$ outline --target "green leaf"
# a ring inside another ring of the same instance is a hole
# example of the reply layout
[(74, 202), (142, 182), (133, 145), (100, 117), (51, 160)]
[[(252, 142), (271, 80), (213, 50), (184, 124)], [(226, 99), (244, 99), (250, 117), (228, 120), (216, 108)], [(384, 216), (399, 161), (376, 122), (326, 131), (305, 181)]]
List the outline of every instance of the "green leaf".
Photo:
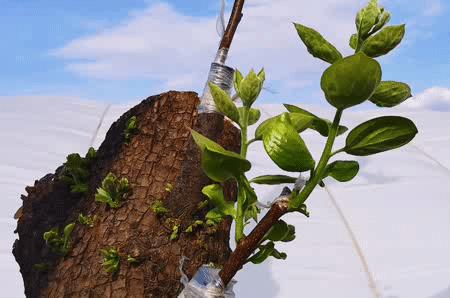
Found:
[(404, 83), (392, 81), (382, 81), (375, 90), (375, 91), (369, 99), (373, 103), (380, 107), (393, 107), (401, 103), (412, 96), (410, 87)]
[(294, 23), (296, 29), (299, 36), (307, 48), (308, 52), (313, 56), (331, 64), (343, 58), (342, 57), (341, 53), (319, 33), (313, 29), (302, 25)]
[(241, 72), (240, 72), (237, 68), (234, 73), (234, 76), (233, 81), (235, 90), (238, 91), (240, 89), (240, 85), (243, 79), (244, 79)]
[(361, 124), (355, 128), (348, 134), (344, 151), (349, 154), (359, 156), (365, 156), (397, 148), (402, 146), (410, 142), (418, 132), (417, 128), (413, 122), (407, 118), (395, 116), (385, 116), (373, 119)]
[(223, 187), (218, 184), (212, 184), (206, 186), (202, 188), (202, 193), (205, 194), (218, 210), (224, 215), (228, 215), (234, 217), (232, 218), (236, 218), (236, 211), (234, 208), (234, 202), (226, 200), (223, 193)]
[(249, 107), (253, 104), (259, 95), (262, 89), (265, 77), (264, 70), (260, 71), (258, 75), (252, 69), (247, 76), (238, 83), (234, 84), (238, 87), (236, 90), (238, 95), (241, 99), (245, 107)]
[(71, 223), (67, 225), (66, 225), (64, 229), (64, 238), (67, 239), (71, 234), (75, 226), (75, 223)]
[(323, 178), (330, 176), (337, 180), (338, 181), (342, 182), (346, 182), (352, 180), (357, 174), (359, 170), (359, 166), (358, 162), (354, 161), (343, 161), (339, 160), (333, 162), (326, 167), (325, 173)]
[[(310, 128), (318, 132), (323, 136), (327, 137), (329, 133), (329, 129), (331, 125), (332, 122), (326, 119), (322, 118), (319, 117), (303, 109), (294, 105), (286, 104), (284, 104), (285, 108), (292, 113), (289, 115), (296, 114), (301, 114), (312, 117), (312, 121), (308, 123), (308, 128)], [(348, 128), (344, 126), (339, 126), (337, 135), (340, 135), (344, 133), (348, 130)]]
[(370, 97), (380, 82), (382, 73), (380, 64), (375, 60), (360, 52), (356, 54), (345, 58), (338, 61), (325, 70), (321, 79), (321, 87), (327, 100), (330, 104), (338, 109), (344, 109), (362, 103)]
[(371, 35), (379, 30), (390, 21), (391, 16), (390, 13), (382, 8), (381, 7), (382, 13), (379, 18), (378, 22), (373, 28), (371, 32)]
[(402, 40), (404, 36), (405, 32), (405, 25), (400, 25), (398, 26), (388, 26), (383, 29), (378, 33), (368, 38), (363, 44), (361, 50), (363, 52), (367, 55), (374, 58), (380, 56), (385, 55), (395, 48)]
[(367, 38), (372, 28), (376, 25), (381, 14), (381, 9), (378, 4), (378, 0), (370, 0), (368, 5), (359, 11), (356, 17), (355, 23), (360, 37), (363, 40)]
[(223, 220), (225, 216), (222, 213), (218, 208), (212, 208), (205, 216), (207, 226), (208, 225), (213, 225), (218, 224)]
[(248, 260), (248, 261), (253, 263), (254, 264), (259, 264), (266, 260), (272, 253), (274, 249), (274, 242), (270, 242), (265, 245), (260, 245), (259, 250), (258, 252), (251, 256)]
[(239, 113), (237, 108), (235, 104), (231, 99), (230, 95), (229, 95), (223, 90), (218, 86), (210, 82), (209, 83), (210, 91), (215, 103), (217, 110), (229, 118), (233, 121), (237, 123), (239, 123)]
[(283, 115), (278, 119), (276, 119), (264, 133), (263, 140), (264, 148), (271, 159), (282, 169), (286, 171), (297, 172), (307, 171), (313, 168), (315, 163), (308, 149), (300, 136), (290, 122), (289, 117)]
[(251, 262), (255, 264), (259, 264), (266, 260), (269, 256), (272, 256), (277, 259), (286, 259), (287, 256), (286, 253), (280, 252), (274, 248), (275, 243), (270, 241), (267, 244), (259, 246), (259, 251), (250, 257), (247, 261), (247, 262)]
[(349, 41), (349, 45), (352, 49), (356, 49), (358, 44), (358, 35), (356, 34), (352, 34)]
[(223, 147), (193, 130), (190, 130), (195, 141), (202, 151), (202, 159), (201, 161), (202, 167), (206, 175), (211, 179), (217, 182), (223, 182), (229, 179), (238, 177), (243, 173), (251, 169), (251, 163), (236, 153), (225, 149)]
[(295, 227), (291, 225), (288, 225), (285, 221), (281, 220), (279, 220), (276, 224), (272, 226), (263, 239), (265, 240), (276, 241), (281, 241), (286, 242), (291, 241), (295, 239)]
[[(248, 124), (249, 126), (254, 124), (257, 123), (260, 118), (261, 114), (260, 110), (252, 108), (249, 109), (248, 120)], [(243, 117), (243, 113), (246, 108), (244, 107), (239, 107), (238, 110), (240, 118), (239, 124), (240, 122), (242, 128), (243, 123), (242, 122)]]
[(298, 179), (297, 178), (284, 175), (263, 175), (254, 178), (249, 181), (251, 183), (261, 184), (272, 185), (285, 184), (290, 183), (294, 183)]
[(262, 122), (257, 128), (255, 132), (255, 139), (260, 140), (262, 139), (263, 135), (267, 129), (282, 117), (289, 118), (290, 122), (294, 127), (297, 132), (299, 133), (303, 131), (309, 127), (311, 123), (314, 119), (312, 116), (302, 113), (283, 113), (283, 114), (272, 117)]
[(101, 187), (97, 188), (97, 192), (95, 195), (95, 201), (102, 202), (108, 204), (112, 208), (119, 208), (122, 200), (126, 198), (130, 191), (128, 180), (125, 178), (118, 179), (113, 173), (108, 173), (108, 175), (103, 179)]

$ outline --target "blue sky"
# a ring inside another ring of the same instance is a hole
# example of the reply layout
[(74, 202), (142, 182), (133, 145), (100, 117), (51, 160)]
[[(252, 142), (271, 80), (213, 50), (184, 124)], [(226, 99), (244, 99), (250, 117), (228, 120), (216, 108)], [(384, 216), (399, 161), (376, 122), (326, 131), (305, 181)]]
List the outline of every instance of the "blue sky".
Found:
[[(215, 22), (220, 5), (219, 1), (206, 0), (148, 1), (131, 0), (123, 1), (61, 1), (39, 0), (28, 2), (3, 0), (0, 15), (2, 42), (0, 60), (3, 67), (0, 83), (0, 96), (24, 96), (47, 95), (68, 96), (113, 102), (136, 100), (171, 89), (201, 91), (219, 39), (215, 30)], [(319, 84), (320, 76), (326, 65), (309, 56), (297, 36), (291, 22), (295, 21), (316, 28), (345, 54), (351, 54), (346, 41), (354, 28), (354, 15), (365, 1), (355, 0), (327, 0), (319, 1), (263, 0), (255, 1), (249, 0), (246, 5), (243, 19), (230, 54), (229, 65), (247, 71), (251, 68), (266, 67), (267, 87), (277, 93), (264, 92), (262, 102), (280, 103), (288, 101), (323, 102)], [(407, 34), (401, 46), (382, 60), (384, 79), (404, 81), (412, 86), (414, 95), (433, 87), (450, 88), (450, 3), (444, 0), (387, 0), (379, 2), (393, 14), (390, 24), (407, 23)]]

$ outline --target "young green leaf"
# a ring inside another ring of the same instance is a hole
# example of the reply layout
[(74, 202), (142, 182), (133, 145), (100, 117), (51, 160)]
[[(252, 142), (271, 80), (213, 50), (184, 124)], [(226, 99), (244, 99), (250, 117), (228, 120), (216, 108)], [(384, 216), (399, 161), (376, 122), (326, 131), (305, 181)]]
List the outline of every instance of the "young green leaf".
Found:
[(390, 13), (382, 8), (381, 7), (382, 13), (379, 17), (379, 19), (377, 23), (372, 29), (370, 33), (370, 34), (374, 34), (389, 22), (391, 17)]
[(124, 178), (118, 179), (113, 173), (109, 173), (104, 179), (101, 186), (97, 189), (97, 193), (95, 195), (95, 201), (104, 203), (108, 204), (112, 208), (119, 208), (122, 200), (126, 198), (131, 190), (129, 186), (128, 179)]
[(352, 49), (356, 49), (358, 45), (358, 35), (356, 34), (352, 34), (349, 41), (349, 45)]
[(274, 185), (282, 184), (295, 183), (297, 179), (297, 178), (284, 175), (262, 175), (264, 176), (259, 176), (252, 179), (248, 182), (253, 183), (259, 184)]
[(259, 246), (259, 251), (257, 252), (248, 259), (247, 262), (251, 262), (254, 264), (259, 264), (266, 260), (269, 256), (272, 256), (278, 259), (286, 259), (287, 255), (285, 253), (281, 253), (274, 248), (275, 244), (271, 241), (266, 244), (262, 245)]
[(340, 60), (328, 67), (323, 74), (321, 80), (321, 87), (327, 100), (330, 104), (338, 109), (343, 109), (360, 104), (370, 97), (380, 82), (382, 73), (380, 64), (375, 60), (360, 52)]
[(405, 32), (405, 25), (400, 25), (398, 26), (388, 26), (383, 29), (378, 33), (368, 38), (363, 44), (361, 50), (363, 52), (367, 55), (374, 58), (380, 56), (385, 55), (395, 48), (402, 40), (404, 36)]
[(234, 85), (234, 87), (236, 91), (240, 89), (240, 85), (243, 79), (244, 79), (242, 74), (237, 68), (234, 73), (233, 81)]
[(211, 140), (192, 130), (190, 130), (195, 141), (202, 151), (202, 156), (201, 163), (204, 171), (208, 177), (217, 182), (223, 182), (231, 178), (236, 177), (251, 169), (251, 163), (236, 153), (225, 149), (221, 146)]
[(88, 216), (85, 216), (81, 213), (80, 213), (78, 218), (78, 222), (81, 224), (92, 228), (94, 225), (94, 221), (95, 221), (97, 217), (96, 216), (92, 217)]
[(234, 202), (226, 200), (223, 193), (223, 189), (221, 185), (217, 184), (206, 185), (202, 190), (202, 193), (205, 194), (218, 210), (224, 215), (228, 215), (234, 217), (232, 218), (236, 218), (236, 211), (234, 208)]
[[(265, 78), (264, 70), (261, 70), (257, 75), (252, 69), (246, 77), (238, 82), (235, 81), (235, 88), (237, 85), (236, 91), (238, 95), (241, 99), (245, 107), (249, 107), (253, 104), (259, 95), (262, 89)], [(240, 76), (236, 76), (236, 80), (239, 80)]]
[(209, 83), (210, 91), (215, 103), (216, 107), (218, 111), (226, 116), (236, 123), (239, 123), (239, 113), (237, 108), (235, 104), (231, 99), (230, 95), (223, 90), (218, 86), (210, 82)]
[[(249, 126), (254, 124), (257, 123), (260, 118), (261, 114), (260, 110), (252, 108), (249, 109), (248, 120), (248, 124)], [(247, 107), (239, 107), (238, 110), (240, 119), (239, 122), (242, 128), (243, 124), (242, 120), (243, 118), (243, 113), (246, 108)]]
[(179, 225), (174, 225), (172, 228), (172, 232), (169, 239), (172, 241), (178, 239), (179, 235)]
[[(323, 136), (327, 137), (329, 133), (329, 129), (331, 125), (331, 121), (327, 120), (328, 119), (321, 118), (301, 108), (294, 105), (286, 104), (284, 104), (285, 108), (292, 113), (289, 115), (296, 114), (300, 114), (312, 117), (312, 121), (308, 124), (308, 128), (312, 129), (318, 132)], [(348, 128), (340, 125), (338, 129), (338, 136), (344, 133), (348, 130)]]
[(341, 53), (319, 33), (313, 29), (302, 25), (294, 23), (296, 29), (299, 36), (307, 48), (308, 52), (313, 56), (331, 64), (343, 58), (342, 57)]
[(277, 220), (279, 221), (274, 225), (271, 228), (264, 237), (263, 240), (277, 241), (281, 241), (286, 242), (291, 241), (295, 239), (295, 227), (291, 225), (288, 225), (285, 221), (281, 220)]
[(381, 81), (375, 91), (369, 99), (373, 103), (380, 107), (393, 107), (401, 103), (412, 96), (410, 87), (404, 83), (392, 81)]
[(64, 239), (68, 239), (70, 236), (75, 226), (75, 223), (71, 223), (67, 225), (66, 225), (63, 232), (64, 234)]
[(323, 178), (324, 178), (328, 176), (332, 177), (338, 181), (341, 182), (346, 182), (352, 180), (357, 174), (359, 170), (359, 166), (358, 162), (354, 161), (343, 161), (339, 160), (333, 162), (326, 167), (325, 173)]
[(128, 144), (132, 136), (136, 134), (138, 131), (138, 121), (136, 116), (133, 116), (129, 118), (125, 125), (125, 128), (123, 133), (124, 137), (124, 140), (125, 144)]
[(158, 216), (162, 216), (166, 215), (169, 211), (164, 205), (162, 201), (160, 200), (155, 200), (151, 206), (151, 209), (153, 213), (154, 213)]
[(103, 262), (102, 264), (106, 272), (109, 273), (115, 274), (119, 271), (120, 267), (120, 257), (117, 249), (113, 248), (108, 248), (110, 249), (101, 249), (101, 253), (103, 257)]
[(209, 211), (208, 211), (206, 215), (205, 214), (206, 223), (208, 226), (212, 226), (220, 223), (225, 217), (218, 208), (214, 208)]
[(286, 171), (297, 172), (301, 172), (309, 170), (313, 168), (315, 163), (308, 149), (300, 136), (290, 122), (289, 118), (283, 115), (280, 118), (275, 120), (264, 133), (263, 140), (264, 148), (271, 159), (282, 169)]
[(400, 147), (410, 142), (414, 138), (418, 131), (417, 128), (413, 122), (407, 118), (395, 116), (385, 116), (376, 118), (363, 123), (356, 127), (348, 134), (344, 151), (349, 154), (357, 156), (364, 156), (378, 153)]
[(311, 123), (314, 119), (312, 116), (302, 113), (283, 113), (283, 114), (270, 118), (264, 121), (259, 125), (255, 131), (255, 139), (261, 140), (266, 130), (270, 128), (274, 123), (282, 117), (289, 118), (290, 122), (294, 127), (297, 132), (299, 133), (303, 131), (309, 127)]
[(355, 21), (356, 25), (359, 35), (362, 40), (366, 39), (369, 35), (371, 30), (377, 23), (379, 19), (382, 12), (377, 0), (370, 0), (367, 6), (360, 10), (357, 15)]

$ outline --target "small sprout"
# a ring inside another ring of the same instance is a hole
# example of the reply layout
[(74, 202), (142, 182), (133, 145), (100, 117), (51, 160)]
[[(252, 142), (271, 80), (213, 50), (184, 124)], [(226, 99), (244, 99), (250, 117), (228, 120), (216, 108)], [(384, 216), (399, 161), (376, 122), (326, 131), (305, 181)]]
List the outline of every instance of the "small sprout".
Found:
[(166, 215), (169, 211), (168, 209), (164, 207), (163, 202), (159, 200), (157, 200), (152, 204), (151, 209), (153, 213), (154, 213), (158, 216), (162, 216)]
[(200, 202), (197, 207), (198, 212), (199, 211), (205, 208), (208, 204), (208, 200), (203, 200), (205, 201)]
[(103, 262), (102, 264), (105, 269), (106, 272), (109, 273), (115, 274), (119, 271), (120, 267), (120, 257), (118, 251), (119, 250), (114, 248), (110, 248), (108, 249), (103, 249), (102, 248), (101, 253), (103, 257)]
[(45, 272), (49, 271), (50, 267), (51, 266), (47, 263), (38, 263), (33, 265), (33, 268), (40, 272)]
[(52, 229), (48, 231), (43, 234), (43, 238), (46, 242), (47, 246), (52, 250), (50, 251), (61, 254), (64, 256), (69, 252), (70, 248), (70, 236), (75, 226), (75, 223), (71, 223), (66, 225), (61, 236), (57, 227)]
[(95, 196), (96, 201), (108, 204), (112, 208), (119, 208), (122, 200), (126, 198), (130, 191), (128, 180), (125, 178), (118, 179), (113, 173), (109, 173), (102, 182), (102, 186), (97, 189), (97, 193)]
[(89, 216), (85, 216), (81, 213), (80, 213), (78, 218), (78, 222), (83, 225), (87, 226), (91, 228), (94, 226), (94, 223), (97, 218), (97, 217), (95, 214), (93, 217)]
[(173, 185), (171, 183), (167, 183), (165, 189), (165, 191), (170, 192), (172, 192), (173, 188)]
[(216, 264), (213, 262), (209, 262), (207, 265), (208, 267), (216, 269), (222, 269), (223, 267), (222, 265)]
[(135, 265), (139, 264), (139, 261), (135, 258), (130, 255), (128, 255), (127, 258), (127, 260), (130, 264)]
[(172, 232), (170, 236), (170, 240), (172, 241), (178, 239), (179, 235), (179, 225), (174, 225), (172, 228)]
[(88, 190), (88, 179), (90, 175), (89, 168), (92, 162), (96, 156), (96, 152), (94, 148), (90, 147), (85, 157), (81, 157), (78, 153), (73, 153), (68, 155), (64, 164), (60, 179), (70, 186), (71, 193), (86, 193)]
[(188, 233), (192, 233), (194, 229), (200, 226), (203, 226), (204, 224), (204, 222), (200, 220), (196, 220), (196, 221), (186, 228), (185, 232)]
[(129, 144), (129, 142), (132, 136), (136, 134), (138, 130), (137, 125), (137, 118), (136, 116), (132, 116), (126, 123), (125, 128), (123, 133), (124, 135), (124, 142), (127, 144)]

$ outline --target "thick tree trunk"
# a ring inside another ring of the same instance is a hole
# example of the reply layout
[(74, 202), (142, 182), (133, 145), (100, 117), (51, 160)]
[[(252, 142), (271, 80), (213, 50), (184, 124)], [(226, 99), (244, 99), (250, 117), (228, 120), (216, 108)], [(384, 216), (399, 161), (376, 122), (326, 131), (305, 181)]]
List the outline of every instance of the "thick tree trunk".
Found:
[[(13, 252), (21, 270), (27, 297), (176, 297), (182, 288), (180, 283), (179, 262), (183, 255), (189, 258), (183, 268), (190, 278), (201, 264), (212, 262), (223, 265), (229, 255), (229, 221), (223, 222), (217, 229), (201, 228), (192, 233), (181, 233), (178, 240), (169, 240), (171, 230), (165, 221), (154, 214), (150, 209), (152, 202), (162, 200), (170, 211), (167, 217), (180, 223), (180, 233), (196, 219), (202, 219), (208, 208), (198, 209), (198, 203), (206, 199), (201, 193), (202, 187), (210, 182), (200, 168), (198, 151), (190, 136), (189, 127), (196, 129), (216, 140), (230, 150), (239, 151), (239, 130), (218, 114), (197, 114), (198, 98), (195, 92), (171, 92), (147, 98), (126, 113), (112, 125), (97, 153), (97, 157), (92, 165), (88, 194), (80, 196), (70, 193), (68, 186), (57, 178), (63, 167), (58, 168), (55, 174), (49, 174), (35, 183), (34, 187), (27, 187), (28, 196), (22, 196), (23, 207), (16, 231), (20, 237), (14, 244)], [(86, 215), (96, 215), (98, 219), (92, 228), (77, 224), (72, 234), (72, 249), (66, 257), (59, 257), (49, 251), (43, 239), (43, 233), (58, 225), (62, 229), (67, 223), (75, 222), (80, 212)], [(119, 209), (113, 209), (94, 201), (95, 191), (109, 171), (117, 176), (128, 178), (132, 192)], [(121, 258), (120, 272), (115, 275), (107, 274), (102, 266), (100, 250), (109, 247), (118, 248)], [(123, 131), (127, 120), (133, 116), (137, 117), (139, 131), (126, 146), (123, 141)], [(226, 187), (227, 197), (235, 199), (236, 187), (229, 183)], [(37, 270), (33, 264), (46, 263), (51, 265), (48, 271)], [(128, 254), (139, 260), (138, 265), (131, 265), (125, 260)], [(174, 187), (171, 193), (165, 190), (166, 183), (171, 183)]]

